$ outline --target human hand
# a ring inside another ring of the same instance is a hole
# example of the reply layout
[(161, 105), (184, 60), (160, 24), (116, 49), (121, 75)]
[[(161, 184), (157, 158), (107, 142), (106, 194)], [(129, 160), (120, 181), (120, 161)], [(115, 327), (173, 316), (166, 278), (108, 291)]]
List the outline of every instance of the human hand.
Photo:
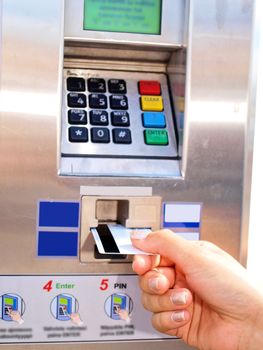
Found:
[(128, 311), (125, 309), (119, 309), (117, 312), (121, 320), (128, 322), (130, 322), (131, 319), (130, 318)]
[(263, 346), (263, 296), (252, 284), (249, 280), (247, 272), (237, 261), (212, 243), (201, 241), (194, 242), (185, 240), (168, 230), (162, 230), (148, 235), (145, 239), (132, 235), (132, 242), (135, 247), (156, 255), (138, 255), (134, 257), (133, 268), (136, 273), (140, 275), (140, 286), (142, 290), (142, 302), (145, 308), (153, 313), (152, 321), (153, 325), (158, 331), (181, 338), (190, 345), (203, 350), (257, 350), (261, 350)]
[(70, 318), (73, 323), (79, 326), (83, 325), (83, 321), (81, 319), (79, 314), (77, 313), (73, 313), (69, 315)]
[(14, 321), (18, 323), (19, 324), (23, 324), (24, 322), (24, 321), (21, 316), (19, 312), (20, 311), (11, 310), (7, 312), (9, 313), (7, 314), (11, 317), (12, 321)]

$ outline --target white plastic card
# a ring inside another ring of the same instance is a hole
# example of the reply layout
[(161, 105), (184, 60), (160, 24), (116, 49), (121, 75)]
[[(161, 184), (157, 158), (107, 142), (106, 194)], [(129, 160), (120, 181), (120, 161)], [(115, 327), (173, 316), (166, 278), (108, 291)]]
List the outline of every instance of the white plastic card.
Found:
[(104, 254), (123, 254), (128, 255), (141, 254), (145, 254), (149, 255), (150, 254), (133, 247), (131, 240), (131, 235), (132, 231), (136, 231), (136, 235), (146, 235), (152, 231), (148, 228), (127, 228), (119, 224), (106, 224), (104, 225), (100, 225), (96, 228), (92, 228), (91, 231), (98, 249), (99, 253)]

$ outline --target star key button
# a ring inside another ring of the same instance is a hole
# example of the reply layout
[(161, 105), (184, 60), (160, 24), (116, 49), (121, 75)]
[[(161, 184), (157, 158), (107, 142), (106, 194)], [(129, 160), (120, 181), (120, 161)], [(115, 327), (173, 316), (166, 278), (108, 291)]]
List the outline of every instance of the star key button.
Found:
[(70, 127), (69, 130), (69, 141), (72, 142), (88, 142), (88, 132), (87, 128), (83, 127)]

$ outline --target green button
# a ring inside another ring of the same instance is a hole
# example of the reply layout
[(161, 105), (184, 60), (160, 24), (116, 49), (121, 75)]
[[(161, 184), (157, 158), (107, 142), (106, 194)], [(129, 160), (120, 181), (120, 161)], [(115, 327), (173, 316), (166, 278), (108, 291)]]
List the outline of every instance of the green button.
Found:
[(146, 144), (149, 145), (168, 145), (168, 134), (166, 130), (152, 129), (148, 129), (144, 131), (145, 141)]

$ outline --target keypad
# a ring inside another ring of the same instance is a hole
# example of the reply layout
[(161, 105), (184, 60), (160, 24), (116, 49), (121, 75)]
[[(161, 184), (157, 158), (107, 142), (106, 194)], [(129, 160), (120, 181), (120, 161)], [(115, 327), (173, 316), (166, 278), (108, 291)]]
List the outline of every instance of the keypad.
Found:
[[(67, 103), (68, 107), (73, 108), (68, 110), (68, 123), (72, 125), (88, 125), (86, 106), (89, 108), (89, 124), (93, 127), (90, 127), (90, 141), (93, 143), (107, 143), (111, 142), (118, 144), (129, 144), (132, 142), (131, 131), (125, 128), (130, 127), (130, 120), (128, 111), (128, 99), (126, 95), (127, 89), (126, 81), (122, 79), (109, 79), (107, 83), (105, 79), (101, 78), (87, 78), (87, 95), (79, 92), (85, 91), (85, 79), (81, 77), (68, 77), (66, 85), (69, 92), (67, 95)], [(70, 142), (89, 142), (88, 128), (80, 127), (69, 127), (68, 136)], [(110, 122), (113, 127), (122, 127), (112, 129), (112, 136), (109, 129), (104, 126), (109, 126)], [(107, 110), (109, 104), (112, 111), (109, 118), (109, 114)], [(110, 95), (106, 96), (107, 87)], [(88, 106), (87, 104), (88, 97)]]
[[(79, 154), (122, 156), (151, 157), (177, 157), (175, 134), (173, 128), (174, 122), (169, 100), (168, 88), (165, 75), (159, 74), (125, 72), (115, 72), (116, 78), (108, 71), (98, 71), (92, 76), (92, 70), (76, 70), (73, 74), (65, 77), (65, 100), (67, 111), (66, 117), (63, 122), (63, 138), (68, 140), (62, 142), (62, 153), (75, 156)], [(120, 78), (125, 73), (125, 79)]]

